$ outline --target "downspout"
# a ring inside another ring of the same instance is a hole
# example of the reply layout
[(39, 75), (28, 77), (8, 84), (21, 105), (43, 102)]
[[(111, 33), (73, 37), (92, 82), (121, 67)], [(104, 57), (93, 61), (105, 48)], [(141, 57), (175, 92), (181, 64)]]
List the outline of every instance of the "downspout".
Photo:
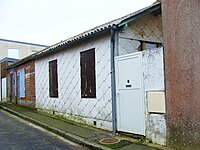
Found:
[(111, 57), (111, 84), (112, 100), (112, 127), (113, 133), (111, 134), (116, 135), (117, 127), (117, 116), (116, 101), (116, 88), (115, 73), (115, 53), (116, 45), (115, 47), (116, 40), (115, 42), (116, 34), (116, 30), (117, 28), (114, 24), (113, 27), (111, 29), (111, 53), (110, 51)]
[(17, 105), (17, 97), (16, 99), (17, 93), (17, 75), (16, 70), (17, 69), (13, 68), (14, 72), (15, 84), (14, 88), (14, 92), (16, 103)]

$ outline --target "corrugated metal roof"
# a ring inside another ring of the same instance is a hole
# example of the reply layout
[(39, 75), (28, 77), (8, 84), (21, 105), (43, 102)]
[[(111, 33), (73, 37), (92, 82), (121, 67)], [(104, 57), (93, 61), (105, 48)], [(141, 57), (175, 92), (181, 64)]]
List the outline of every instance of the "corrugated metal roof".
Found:
[[(159, 2), (154, 3), (154, 4), (144, 8), (135, 12), (120, 18), (106, 23), (89, 30), (77, 35), (65, 40), (55, 44), (40, 51), (27, 57), (23, 59), (22, 59), (9, 67), (10, 68), (15, 67), (27, 62), (35, 59), (40, 58), (54, 52), (56, 52), (66, 47), (81, 41), (90, 37), (93, 36), (109, 31), (114, 25), (118, 26), (118, 25), (122, 26), (124, 21), (126, 23), (128, 22), (126, 21), (132, 21), (148, 13), (150, 13), (150, 10), (158, 9), (161, 7)], [(130, 20), (129, 19), (133, 18)]]

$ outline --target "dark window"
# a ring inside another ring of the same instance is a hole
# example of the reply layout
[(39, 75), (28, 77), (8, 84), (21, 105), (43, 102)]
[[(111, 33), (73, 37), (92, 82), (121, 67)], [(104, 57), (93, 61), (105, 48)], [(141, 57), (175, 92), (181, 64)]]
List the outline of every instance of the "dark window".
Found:
[(146, 49), (152, 49), (157, 48), (157, 45), (154, 43), (150, 43), (146, 42)]
[(159, 43), (149, 42), (142, 42), (142, 49), (140, 50), (144, 50), (157, 48), (162, 46), (163, 45)]
[(81, 94), (82, 98), (95, 98), (96, 96), (96, 87), (95, 70), (95, 49), (91, 49), (80, 53), (80, 57), (81, 73)]
[(58, 83), (57, 68), (57, 60), (52, 60), (54, 61), (50, 61), (49, 64), (49, 91), (50, 97), (52, 97), (57, 98), (58, 96)]

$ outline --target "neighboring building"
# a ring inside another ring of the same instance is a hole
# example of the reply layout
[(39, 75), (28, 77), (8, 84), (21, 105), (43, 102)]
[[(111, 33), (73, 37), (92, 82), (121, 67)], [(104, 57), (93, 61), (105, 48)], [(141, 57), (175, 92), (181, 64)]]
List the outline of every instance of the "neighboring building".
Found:
[[(145, 8), (134, 13), (97, 27), (47, 48), (40, 52), (30, 56), (12, 65), (8, 71), (8, 96), (12, 102), (24, 105), (30, 105), (30, 103), (38, 109), (49, 111), (76, 121), (84, 123), (115, 132), (126, 132), (136, 134), (143, 135), (152, 140), (153, 142), (165, 145), (166, 135), (165, 105), (164, 92), (164, 83), (163, 50), (162, 45), (163, 41), (161, 11), (161, 7), (160, 3), (156, 3), (151, 6)], [(30, 84), (35, 86), (35, 92), (29, 88)], [(34, 64), (36, 69), (28, 72), (28, 68), (33, 68)], [(35, 80), (28, 80), (35, 75)]]
[(198, 0), (187, 1), (181, 0), (176, 1), (162, 0), (163, 16), (164, 41), (165, 49), (165, 71), (166, 87), (167, 121), (167, 146), (173, 149), (178, 149), (195, 150), (200, 149), (200, 139), (199, 141), (200, 133), (200, 1)]
[(9, 70), (7, 75), (9, 80), (7, 86), (9, 91), (6, 93), (9, 93), (7, 97), (8, 100), (11, 100), (11, 102), (17, 104), (26, 106), (30, 107), (35, 108), (35, 64), (34, 60), (32, 61), (30, 61), (25, 64), (19, 66), (14, 69)]
[[(0, 89), (1, 89), (0, 92), (1, 97), (1, 101), (6, 101), (7, 93), (7, 79), (6, 81), (7, 72), (6, 67), (16, 62), (18, 59), (10, 58), (6, 57), (0, 60), (0, 75), (1, 79), (0, 84), (1, 82), (0, 86), (1, 84)], [(1, 88), (2, 87), (4, 88)]]
[(8, 65), (10, 65), (18, 60), (23, 58), (27, 56), (35, 53), (47, 47), (48, 46), (37, 44), (29, 43), (16, 41), (3, 39), (0, 39), (0, 72), (1, 76), (0, 83), (0, 101), (6, 101), (6, 83), (7, 85), (6, 76), (6, 70), (5, 70)]
[(11, 58), (17, 59), (21, 59), (39, 51), (47, 47), (46, 45), (35, 44), (31, 43), (17, 41), (2, 39), (0, 39), (0, 60), (6, 57)]

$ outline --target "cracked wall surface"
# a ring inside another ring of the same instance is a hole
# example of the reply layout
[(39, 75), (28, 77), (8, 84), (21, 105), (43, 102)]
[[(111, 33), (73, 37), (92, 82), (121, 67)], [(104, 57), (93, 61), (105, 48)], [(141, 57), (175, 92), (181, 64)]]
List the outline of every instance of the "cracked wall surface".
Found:
[(147, 104), (148, 106), (147, 92), (151, 91), (163, 91), (165, 90), (164, 83), (164, 71), (163, 52), (163, 48), (157, 48), (155, 49), (143, 51), (143, 62), (144, 82), (145, 101), (146, 115), (146, 130), (147, 138), (151, 139), (154, 143), (157, 143), (162, 145), (166, 145), (166, 120), (165, 113), (161, 114), (153, 113), (149, 113)]

